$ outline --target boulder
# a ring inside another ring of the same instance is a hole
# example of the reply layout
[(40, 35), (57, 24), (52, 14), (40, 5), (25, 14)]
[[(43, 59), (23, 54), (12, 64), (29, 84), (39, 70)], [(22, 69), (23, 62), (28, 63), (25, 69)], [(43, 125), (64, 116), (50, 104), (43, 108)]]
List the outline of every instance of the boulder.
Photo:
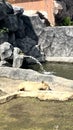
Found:
[(33, 15), (28, 17), (28, 16), (23, 15), (22, 18), (24, 22), (25, 30), (25, 34), (29, 37), (37, 41), (38, 41), (39, 36), (41, 33), (44, 27), (45, 29), (46, 25), (43, 21), (39, 16), (39, 14), (35, 14)]
[[(37, 42), (38, 42), (38, 37), (35, 32), (32, 26), (31, 26), (24, 24), (25, 28), (25, 35), (34, 40)], [(29, 24), (31, 24), (30, 21)]]
[(23, 8), (16, 6), (13, 5), (14, 14), (18, 16), (22, 15), (24, 11)]
[(16, 37), (15, 39), (15, 33), (13, 32), (9, 32), (9, 33), (8, 37), (9, 35), (8, 42), (11, 43), (14, 47), (15, 45), (15, 41)]
[(45, 75), (41, 74), (36, 71), (29, 69), (13, 68), (14, 67), (0, 67), (0, 76), (3, 77), (3, 76), (6, 77), (14, 79), (20, 79), (18, 80), (22, 79), (20, 80), (31, 81), (39, 81), (52, 82), (53, 80), (53, 79), (52, 75)]
[(17, 47), (21, 49), (24, 53), (25, 54), (27, 54), (28, 55), (32, 47), (36, 45), (38, 43), (36, 41), (32, 39), (27, 36), (25, 38), (21, 39), (17, 39), (16, 42)]
[[(31, 49), (29, 53), (29, 55), (34, 57), (37, 58), (38, 61), (43, 62), (45, 61), (45, 56), (43, 52), (41, 51), (40, 46), (36, 45), (32, 48)], [(34, 61), (31, 59), (32, 60), (28, 59), (27, 60), (29, 64), (31, 60), (32, 64)]]
[(18, 68), (20, 68), (22, 66), (24, 57), (24, 53), (23, 55), (22, 52), (19, 48), (15, 47), (13, 53), (13, 67)]
[(9, 2), (5, 2), (4, 4), (6, 11), (7, 14), (14, 14), (14, 11), (12, 6)]
[(41, 34), (39, 38), (38, 45), (40, 46), (40, 50), (43, 55), (46, 56), (48, 52), (49, 57), (51, 54), (51, 50), (52, 52), (51, 47), (51, 45), (53, 41), (54, 37), (53, 39), (54, 35), (54, 28), (50, 27), (48, 27), (44, 29)]
[(13, 58), (13, 67), (16, 68), (20, 68), (21, 67), (23, 63), (24, 55), (19, 55)]
[(32, 48), (31, 49), (29, 53), (29, 55), (36, 57), (40, 57), (41, 56), (40, 49), (38, 45), (36, 45)]
[(2, 2), (0, 2), (0, 20), (5, 19), (7, 15), (6, 9), (4, 3)]
[(18, 19), (18, 29), (15, 33), (16, 39), (19, 38), (24, 38), (25, 36), (25, 27), (23, 23), (23, 21), (19, 16)]
[(4, 25), (5, 22), (3, 18), (1, 21), (0, 19), (0, 29), (3, 28), (4, 28), (5, 23)]
[(13, 48), (11, 44), (7, 42), (4, 42), (4, 43), (0, 45), (0, 56), (1, 60), (7, 60), (12, 59), (13, 52)]
[(16, 15), (12, 14), (8, 15), (5, 19), (5, 27), (9, 29), (9, 31), (15, 32), (16, 30), (17, 32), (18, 26), (18, 20)]
[(3, 42), (8, 42), (8, 33), (7, 32), (3, 32), (2, 33), (3, 29), (1, 29), (0, 34), (0, 44), (5, 43)]
[(3, 60), (1, 61), (0, 62), (0, 67), (5, 67), (6, 66), (11, 67), (11, 64), (8, 62), (4, 60)]
[(6, 18), (8, 14), (13, 14), (14, 12), (12, 7), (11, 4), (10, 4), (7, 2), (0, 1), (0, 20), (1, 20)]
[(36, 14), (30, 17), (29, 18), (32, 25), (34, 31), (37, 36), (39, 36), (43, 29), (43, 28), (47, 27), (46, 26), (42, 20), (40, 18), (38, 14)]
[(23, 29), (18, 29), (15, 33), (16, 39), (21, 38), (19, 39), (23, 39), (25, 36), (24, 26)]
[(40, 50), (44, 53), (45, 57), (46, 60), (48, 58), (49, 60), (49, 57), (72, 57), (73, 55), (73, 50), (72, 52), (73, 48), (73, 35), (72, 31), (73, 33), (73, 28), (71, 27), (64, 27), (66, 26), (62, 27), (61, 26), (59, 27), (48, 27), (44, 29), (43, 30), (39, 38), (38, 44), (40, 45)]

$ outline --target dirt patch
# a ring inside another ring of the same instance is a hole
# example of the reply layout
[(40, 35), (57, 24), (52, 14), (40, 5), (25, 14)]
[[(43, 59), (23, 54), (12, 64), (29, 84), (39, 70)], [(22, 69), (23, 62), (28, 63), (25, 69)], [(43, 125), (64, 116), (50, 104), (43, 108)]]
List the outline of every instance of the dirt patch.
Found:
[(73, 130), (73, 101), (62, 102), (56, 101), (41, 101), (40, 103), (40, 100), (33, 98), (20, 98), (12, 100), (10, 102), (0, 105), (0, 130), (68, 130)]

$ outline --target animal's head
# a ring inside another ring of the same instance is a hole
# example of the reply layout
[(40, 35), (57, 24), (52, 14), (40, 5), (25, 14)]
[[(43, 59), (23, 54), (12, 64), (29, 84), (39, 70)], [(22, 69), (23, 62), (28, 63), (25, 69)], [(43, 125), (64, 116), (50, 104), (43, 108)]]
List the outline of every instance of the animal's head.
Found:
[(42, 81), (42, 83), (43, 85), (48, 87), (49, 86), (47, 82)]
[(47, 82), (42, 81), (42, 87), (38, 90), (51, 90), (49, 85), (47, 84), (49, 83), (45, 83)]

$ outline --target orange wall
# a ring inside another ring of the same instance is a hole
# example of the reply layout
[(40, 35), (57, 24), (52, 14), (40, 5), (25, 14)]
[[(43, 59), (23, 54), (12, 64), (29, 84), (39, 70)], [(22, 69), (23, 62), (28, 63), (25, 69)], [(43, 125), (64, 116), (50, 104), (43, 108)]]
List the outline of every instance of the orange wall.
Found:
[[(44, 11), (46, 11), (48, 14), (48, 18), (52, 25), (54, 25), (54, 17), (53, 13), (54, 5), (53, 0), (29, 0), (29, 2), (24, 2), (27, 0), (17, 0), (19, 1), (13, 0), (14, 1), (10, 0), (9, 1), (9, 2), (14, 3), (16, 4), (13, 4), (21, 7), (22, 7), (26, 10), (36, 10), (41, 11), (39, 10)], [(19, 2), (22, 1), (21, 3)], [(18, 2), (20, 3), (17, 3)]]
[(53, 12), (54, 14), (54, 0), (45, 0), (44, 4), (45, 2), (45, 12), (46, 10), (48, 14), (48, 18), (51, 23), (51, 25), (54, 25), (55, 23), (54, 16)]
[(14, 4), (19, 6), (21, 5), (25, 10), (44, 10), (44, 4), (43, 0), (38, 1), (28, 2), (16, 3)]

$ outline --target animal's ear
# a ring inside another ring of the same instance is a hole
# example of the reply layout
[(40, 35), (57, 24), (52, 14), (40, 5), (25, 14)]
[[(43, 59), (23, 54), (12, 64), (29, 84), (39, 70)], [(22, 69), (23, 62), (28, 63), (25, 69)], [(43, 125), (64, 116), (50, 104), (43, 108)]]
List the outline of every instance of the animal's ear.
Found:
[(44, 81), (41, 82), (44, 83)]
[(21, 88), (20, 91), (25, 91), (25, 88)]

